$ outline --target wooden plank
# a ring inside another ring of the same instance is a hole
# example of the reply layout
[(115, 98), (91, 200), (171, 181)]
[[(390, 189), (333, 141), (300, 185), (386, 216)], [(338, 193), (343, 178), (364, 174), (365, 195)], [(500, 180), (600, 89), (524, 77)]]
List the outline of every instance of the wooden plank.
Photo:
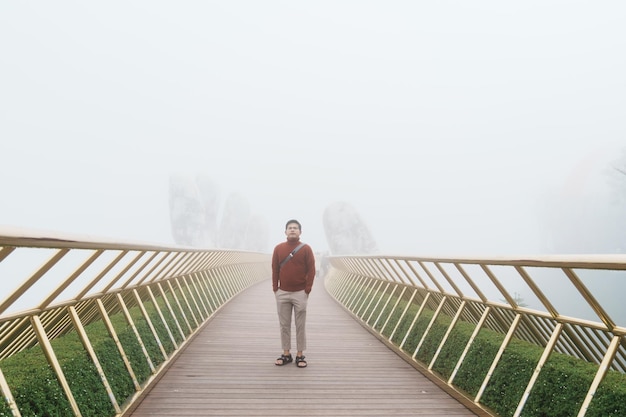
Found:
[[(281, 352), (277, 315), (270, 281), (262, 282), (250, 288), (226, 305), (186, 348), (130, 415), (134, 417), (201, 416), (336, 416), (473, 416), (477, 415), (445, 392), (379, 341), (344, 311), (325, 291), (322, 280), (318, 279), (309, 300), (307, 329), (308, 348), (305, 353), (309, 367), (300, 370), (294, 363), (280, 367), (273, 364)], [(295, 349), (295, 328), (293, 335)]]

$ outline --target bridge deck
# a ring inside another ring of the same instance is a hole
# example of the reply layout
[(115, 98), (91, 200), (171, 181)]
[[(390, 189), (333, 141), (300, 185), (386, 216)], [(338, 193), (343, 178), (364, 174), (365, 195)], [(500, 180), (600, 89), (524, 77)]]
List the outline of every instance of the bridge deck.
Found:
[(318, 280), (309, 299), (308, 318), (308, 348), (305, 353), (309, 366), (299, 370), (294, 363), (281, 367), (275, 366), (274, 361), (281, 351), (276, 312), (270, 283), (266, 281), (254, 286), (238, 296), (223, 308), (186, 348), (130, 415), (134, 417), (183, 416), (405, 416), (480, 416), (480, 409), (471, 411), (419, 372), (379, 341), (343, 310), (325, 291), (322, 280)]

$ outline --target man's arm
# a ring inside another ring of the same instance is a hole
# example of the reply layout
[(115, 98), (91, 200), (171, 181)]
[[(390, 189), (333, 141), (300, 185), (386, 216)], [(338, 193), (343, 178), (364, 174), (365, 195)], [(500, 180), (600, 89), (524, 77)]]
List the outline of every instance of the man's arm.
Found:
[(316, 274), (316, 269), (314, 253), (308, 244), (306, 247), (308, 249), (307, 258), (307, 271), (306, 276), (305, 293), (308, 294), (311, 292), (314, 279)]
[(273, 253), (272, 260), (272, 288), (274, 293), (278, 290), (279, 276), (279, 272), (280, 268), (278, 259), (278, 255), (276, 250), (275, 248)]

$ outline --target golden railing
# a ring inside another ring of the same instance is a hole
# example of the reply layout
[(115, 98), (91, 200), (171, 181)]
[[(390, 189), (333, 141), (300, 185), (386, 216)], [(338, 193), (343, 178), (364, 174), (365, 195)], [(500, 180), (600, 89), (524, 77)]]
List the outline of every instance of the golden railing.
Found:
[[(520, 416), (549, 356), (558, 352), (596, 365), (597, 370), (580, 406), (578, 416), (585, 415), (598, 388), (609, 369), (623, 374), (626, 370), (626, 308), (622, 300), (626, 287), (626, 256), (560, 256), (524, 258), (492, 258), (488, 259), (368, 256), (332, 257), (326, 260), (326, 286), (333, 297), (383, 341), (417, 368), (438, 380), (452, 391), (465, 395), (454, 382), (481, 330), (488, 329), (504, 336), (478, 391), (470, 400), (480, 406), (482, 397), (504, 352), (514, 338), (540, 346), (543, 352), (526, 382), (526, 388), (520, 398), (514, 416)], [(446, 349), (455, 325), (461, 322), (470, 323), (474, 330), (464, 346), (454, 346), (454, 350), (461, 353), (450, 375), (445, 377), (434, 371), (442, 351)], [(433, 354), (425, 364), (416, 359), (436, 322), (445, 315), (447, 328)], [(420, 333), (416, 334), (414, 327), (427, 310), (431, 315)], [(407, 352), (409, 334), (416, 346)], [(400, 322), (404, 327), (400, 335)]]
[[(205, 250), (134, 243), (109, 242), (65, 235), (52, 235), (4, 228), (0, 232), (0, 389), (14, 416), (20, 416), (19, 405), (2, 371), (2, 361), (28, 349), (40, 347), (58, 380), (75, 416), (80, 416), (81, 412), (53, 346), (53, 340), (75, 331), (98, 372), (116, 415), (124, 413), (204, 324), (232, 297), (256, 282), (270, 277), (270, 260), (267, 254), (222, 250)], [(85, 328), (96, 321), (102, 323), (115, 343), (136, 391), (128, 398), (117, 398), (108, 382), (112, 375), (106, 375)], [(113, 316), (123, 316), (141, 348), (150, 369), (150, 376), (142, 381), (138, 380), (112, 321)], [(138, 319), (150, 329), (148, 339), (137, 330)], [(159, 353), (156, 358), (148, 353), (146, 347), (149, 343), (158, 345)]]

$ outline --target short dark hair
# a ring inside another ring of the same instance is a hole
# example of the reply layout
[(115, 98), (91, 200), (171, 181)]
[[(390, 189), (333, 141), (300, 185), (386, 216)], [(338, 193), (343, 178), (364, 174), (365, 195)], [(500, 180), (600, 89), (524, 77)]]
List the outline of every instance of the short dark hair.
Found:
[(285, 231), (287, 229), (290, 224), (297, 224), (300, 231), (301, 229), (301, 225), (298, 220), (292, 219), (288, 221), (287, 222), (285, 227)]

